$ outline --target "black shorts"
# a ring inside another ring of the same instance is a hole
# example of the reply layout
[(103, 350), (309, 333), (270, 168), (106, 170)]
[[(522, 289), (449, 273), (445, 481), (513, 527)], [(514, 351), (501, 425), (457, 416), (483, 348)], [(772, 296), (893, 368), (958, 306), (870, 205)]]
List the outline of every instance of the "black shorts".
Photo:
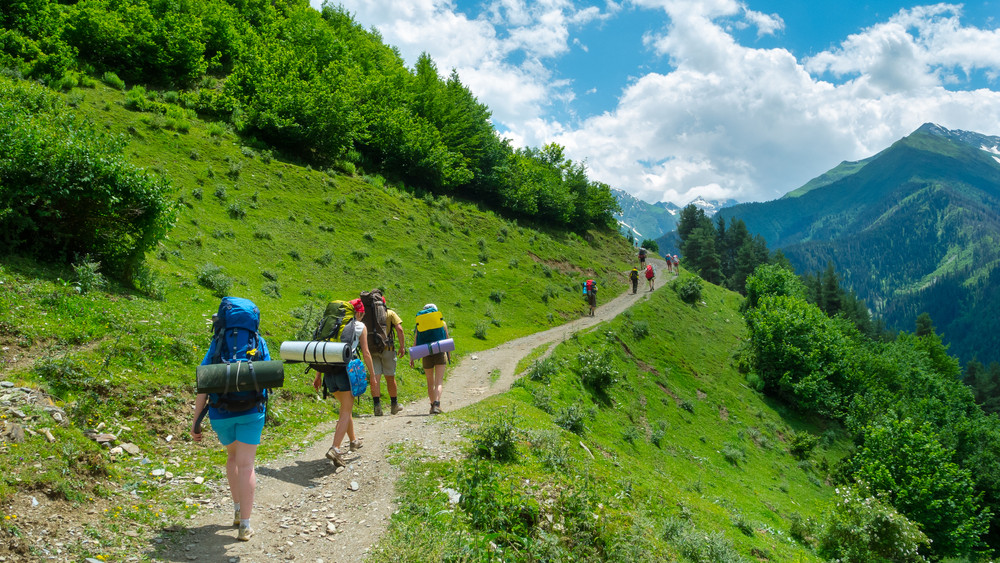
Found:
[(324, 384), (329, 392), (334, 392), (351, 391), (352, 389), (346, 366), (331, 366), (332, 370), (328, 373), (324, 373)]

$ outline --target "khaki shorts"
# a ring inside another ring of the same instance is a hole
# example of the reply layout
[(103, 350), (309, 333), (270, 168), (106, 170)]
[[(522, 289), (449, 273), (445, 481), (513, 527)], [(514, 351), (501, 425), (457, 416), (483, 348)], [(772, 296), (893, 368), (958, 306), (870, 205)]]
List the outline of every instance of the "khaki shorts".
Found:
[(429, 369), (433, 369), (437, 365), (446, 365), (447, 361), (447, 357), (445, 352), (440, 352), (422, 358), (422, 365), (425, 370)]
[(397, 363), (396, 352), (393, 350), (387, 349), (380, 353), (372, 353), (372, 367), (375, 375), (383, 374), (388, 377), (395, 377)]

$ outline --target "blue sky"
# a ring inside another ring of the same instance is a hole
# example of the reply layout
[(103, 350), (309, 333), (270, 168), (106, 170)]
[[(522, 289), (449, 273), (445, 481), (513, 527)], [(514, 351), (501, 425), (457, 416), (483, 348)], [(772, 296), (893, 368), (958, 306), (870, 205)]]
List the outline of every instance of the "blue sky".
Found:
[(876, 1), (856, 4), (830, 1), (725, 0), (338, 0), (363, 26), (377, 28), (387, 43), (396, 46), (411, 67), (421, 52), (429, 53), (444, 76), (454, 69), (474, 94), (492, 110), (495, 128), (519, 147), (559, 143), (573, 160), (585, 162), (592, 177), (650, 202), (670, 201), (682, 206), (696, 197), (762, 201), (776, 198), (843, 161), (868, 157), (927, 122), (1000, 136), (1000, 0), (961, 4)]

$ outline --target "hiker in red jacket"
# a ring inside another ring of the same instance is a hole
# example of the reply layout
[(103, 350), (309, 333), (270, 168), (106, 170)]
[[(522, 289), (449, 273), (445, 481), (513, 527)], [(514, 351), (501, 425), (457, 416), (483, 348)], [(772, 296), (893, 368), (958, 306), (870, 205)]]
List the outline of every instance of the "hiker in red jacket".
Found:
[(654, 281), (655, 275), (654, 270), (652, 264), (646, 265), (645, 276), (648, 283), (649, 291), (653, 291), (654, 287)]

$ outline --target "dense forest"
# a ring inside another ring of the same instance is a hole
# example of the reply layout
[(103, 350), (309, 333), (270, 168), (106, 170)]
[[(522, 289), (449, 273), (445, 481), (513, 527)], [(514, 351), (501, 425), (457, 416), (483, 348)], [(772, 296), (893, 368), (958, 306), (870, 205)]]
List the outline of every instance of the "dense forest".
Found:
[[(1000, 502), (1000, 419), (978, 407), (973, 391), (961, 383), (959, 365), (936, 334), (927, 314), (920, 317), (914, 333), (902, 332), (887, 341), (868, 338), (843, 316), (830, 317), (807, 300), (807, 286), (790, 270), (778, 265), (762, 265), (747, 282), (746, 320), (751, 336), (741, 363), (752, 386), (801, 410), (841, 423), (853, 436), (856, 450), (834, 470), (837, 480), (894, 507), (898, 512), (919, 525), (922, 535), (907, 534), (889, 525), (880, 532), (885, 543), (869, 538), (869, 556), (899, 561), (915, 560), (918, 552), (938, 557), (984, 558), (1000, 544), (1000, 520), (995, 510)], [(862, 561), (847, 554), (840, 545), (826, 555)], [(996, 374), (985, 373), (980, 364), (974, 376), (987, 380)]]
[[(344, 9), (327, 5), (319, 12), (302, 0), (188, 0), (182, 1), (90, 0), (69, 4), (46, 0), (5, 2), (0, 13), (0, 69), (9, 78), (38, 80), (57, 90), (67, 90), (99, 80), (128, 91), (128, 108), (160, 116), (178, 131), (185, 130), (185, 111), (218, 120), (270, 155), (315, 167), (380, 174), (413, 191), (448, 195), (480, 203), (507, 216), (582, 233), (591, 228), (613, 228), (617, 203), (608, 185), (588, 179), (584, 164), (570, 160), (559, 145), (516, 149), (498, 135), (490, 121), (490, 111), (464, 86), (454, 72), (444, 79), (429, 56), (423, 55), (412, 70), (375, 32), (364, 30)], [(144, 223), (150, 230), (126, 235), (118, 257), (97, 245), (87, 249), (71, 243), (86, 222), (114, 223), (116, 214), (80, 214), (72, 199), (95, 188), (104, 173), (90, 156), (73, 155), (74, 139), (79, 126), (62, 122), (50, 124), (39, 108), (19, 103), (24, 95), (5, 88), (9, 116), (24, 131), (44, 131), (65, 148), (52, 150), (76, 173), (57, 177), (32, 176), (30, 166), (11, 166), (30, 172), (0, 178), (7, 188), (0, 212), (0, 237), (16, 248), (32, 239), (49, 238), (55, 243), (34, 251), (60, 256), (89, 251), (127, 278), (137, 270), (136, 259), (163, 230), (162, 224), (170, 212), (157, 203), (158, 190), (127, 194), (122, 199), (138, 196), (139, 206), (160, 209)], [(45, 143), (32, 136), (18, 134), (25, 142), (0, 147), (4, 159), (20, 160)], [(42, 220), (37, 202), (59, 201), (48, 220)], [(115, 142), (87, 134), (92, 147)], [(115, 151), (95, 148), (100, 155)]]

